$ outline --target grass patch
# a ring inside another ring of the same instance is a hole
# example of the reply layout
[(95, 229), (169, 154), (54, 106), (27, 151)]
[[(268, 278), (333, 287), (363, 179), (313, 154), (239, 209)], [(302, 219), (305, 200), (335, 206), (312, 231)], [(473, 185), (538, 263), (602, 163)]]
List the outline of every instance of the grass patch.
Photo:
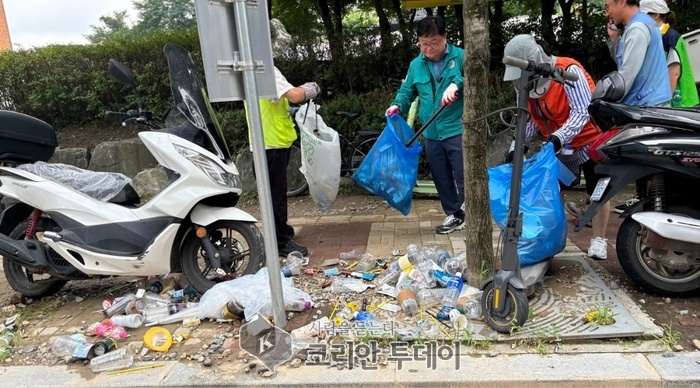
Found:
[(673, 329), (671, 323), (667, 324), (662, 325), (663, 330), (663, 334), (660, 336), (655, 335), (654, 337), (661, 342), (666, 350), (669, 351), (678, 344), (681, 337), (681, 333)]

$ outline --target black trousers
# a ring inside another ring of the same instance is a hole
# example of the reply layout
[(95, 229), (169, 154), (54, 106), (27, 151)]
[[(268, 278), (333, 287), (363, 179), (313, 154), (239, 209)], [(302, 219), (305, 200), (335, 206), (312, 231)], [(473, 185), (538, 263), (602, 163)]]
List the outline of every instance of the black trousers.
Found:
[(290, 148), (284, 149), (270, 149), (266, 150), (266, 156), (269, 176), (272, 205), (278, 246), (282, 246), (292, 240), (294, 233), (293, 228), (287, 223), (288, 219), (287, 187), (287, 169), (290, 158)]

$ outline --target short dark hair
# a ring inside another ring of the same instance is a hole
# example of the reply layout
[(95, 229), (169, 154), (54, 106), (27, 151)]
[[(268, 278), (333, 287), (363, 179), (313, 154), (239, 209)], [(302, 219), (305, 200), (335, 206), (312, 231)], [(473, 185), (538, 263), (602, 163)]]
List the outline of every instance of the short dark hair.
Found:
[(445, 23), (443, 18), (438, 15), (433, 16), (428, 16), (420, 20), (418, 23), (416, 31), (417, 31), (417, 37), (426, 37), (438, 35), (442, 36), (446, 35)]
[(635, 6), (639, 7), (640, 5), (640, 0), (626, 0), (626, 4), (630, 6)]

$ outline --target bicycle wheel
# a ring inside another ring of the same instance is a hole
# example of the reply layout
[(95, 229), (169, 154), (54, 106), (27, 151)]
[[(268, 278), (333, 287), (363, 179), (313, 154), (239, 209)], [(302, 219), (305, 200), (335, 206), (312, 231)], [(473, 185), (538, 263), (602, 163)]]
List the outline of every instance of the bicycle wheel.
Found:
[(350, 175), (356, 171), (377, 140), (379, 136), (378, 134), (369, 137), (361, 138), (355, 141), (351, 146), (352, 148), (350, 154), (349, 163), (350, 171)]
[(308, 188), (308, 184), (304, 176), (301, 172), (300, 169), (302, 165), (302, 156), (300, 147), (298, 142), (295, 142), (290, 149), (290, 158), (287, 170), (287, 197), (294, 197), (303, 194)]

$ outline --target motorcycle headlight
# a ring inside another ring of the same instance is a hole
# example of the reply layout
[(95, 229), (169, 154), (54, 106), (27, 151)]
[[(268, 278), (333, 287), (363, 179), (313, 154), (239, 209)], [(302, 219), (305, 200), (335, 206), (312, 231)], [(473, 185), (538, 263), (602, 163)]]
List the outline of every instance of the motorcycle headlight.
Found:
[(232, 188), (239, 189), (243, 186), (239, 175), (227, 172), (212, 159), (196, 151), (176, 144), (172, 144), (178, 153), (190, 161), (208, 176), (213, 181), (222, 186)]

